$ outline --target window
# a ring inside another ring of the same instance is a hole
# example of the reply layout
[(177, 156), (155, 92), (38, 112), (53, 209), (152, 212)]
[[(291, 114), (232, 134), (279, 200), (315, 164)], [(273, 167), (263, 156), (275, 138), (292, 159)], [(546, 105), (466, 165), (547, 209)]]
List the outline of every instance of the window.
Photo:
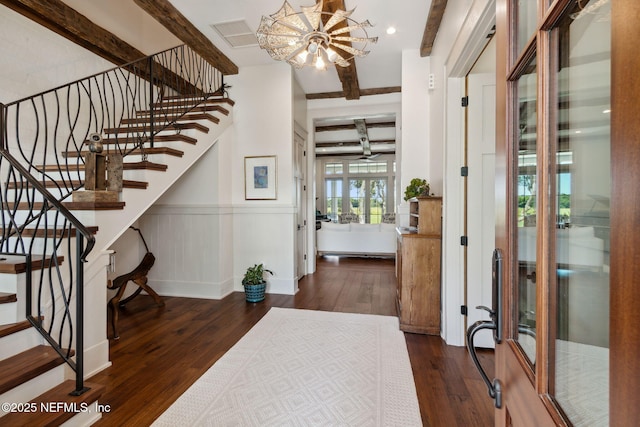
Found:
[[(359, 221), (363, 223), (381, 223), (384, 213), (394, 213), (395, 194), (395, 159), (390, 155), (378, 157), (376, 161), (345, 159), (322, 159), (318, 169), (324, 172), (323, 176), (318, 177), (324, 185), (318, 186), (324, 194), (318, 194), (318, 202), (317, 209), (334, 221), (338, 221), (340, 215), (344, 213), (352, 213), (358, 215)], [(393, 187), (392, 191), (389, 191), (389, 184)]]

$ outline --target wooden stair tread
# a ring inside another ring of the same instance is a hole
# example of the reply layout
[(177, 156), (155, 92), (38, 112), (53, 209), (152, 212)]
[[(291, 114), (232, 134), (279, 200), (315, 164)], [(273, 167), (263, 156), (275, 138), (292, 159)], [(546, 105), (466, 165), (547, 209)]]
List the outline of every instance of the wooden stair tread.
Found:
[[(162, 119), (162, 123), (163, 122), (171, 121), (170, 122), (176, 121), (180, 122), (182, 120), (208, 120), (216, 124), (219, 123), (220, 119), (210, 114), (203, 112), (187, 112), (189, 113), (181, 114), (159, 115), (158, 119)], [(120, 124), (131, 124), (148, 123), (150, 116), (140, 116), (136, 118), (123, 119)]]
[[(45, 345), (39, 345), (9, 358), (0, 361), (0, 372), (4, 372), (0, 380), (0, 395), (13, 388), (30, 380), (64, 363), (64, 361), (52, 347)], [(4, 416), (2, 419), (4, 425)]]
[(0, 327), (0, 338), (4, 337), (23, 330), (28, 329), (32, 327), (31, 323), (27, 320), (19, 322), (10, 324), (2, 325)]
[(17, 298), (16, 294), (12, 293), (10, 293), (0, 292), (0, 304), (12, 303), (17, 302)]
[(142, 161), (138, 162), (124, 163), (123, 166), (124, 170), (147, 170), (162, 171), (166, 171), (168, 167), (167, 165), (148, 161)]
[[(82, 182), (77, 180), (65, 181), (52, 181), (48, 180), (41, 183), (47, 188), (65, 188), (66, 186), (70, 186), (74, 188), (78, 188), (84, 185)], [(146, 189), (148, 187), (148, 183), (143, 181), (123, 180), (123, 188), (135, 188), (139, 189), (142, 188)], [(10, 182), (7, 188), (11, 189), (15, 189), (17, 187), (15, 182)]]
[[(216, 111), (226, 116), (228, 116), (230, 112), (229, 110), (217, 104), (212, 105), (201, 105), (193, 108), (188, 112), (203, 112)], [(148, 110), (137, 111), (136, 114), (138, 116), (150, 116), (150, 111)], [(161, 109), (157, 109), (158, 112), (164, 111)]]
[[(0, 273), (9, 274), (18, 274), (26, 272), (26, 264), (24, 256), (12, 255), (0, 255)], [(43, 259), (38, 259), (32, 260), (32, 271), (39, 270), (44, 266), (48, 266), (51, 261), (51, 257)], [(62, 264), (64, 260), (64, 256), (58, 256), (57, 259), (58, 264)]]
[[(129, 155), (148, 154), (165, 154), (180, 157), (184, 156), (184, 152), (182, 151), (167, 147), (155, 147), (153, 148), (146, 148), (143, 150), (137, 149), (132, 151)], [(62, 155), (69, 158), (87, 155), (88, 151), (83, 151), (79, 153), (77, 152), (66, 152), (62, 153)]]
[[(94, 412), (96, 412), (91, 405), (101, 397), (105, 390), (104, 386), (96, 383), (84, 382), (84, 386), (90, 389), (78, 396), (68, 394), (75, 389), (75, 381), (71, 380), (67, 380), (30, 401), (29, 403), (35, 403), (37, 410), (34, 412), (13, 412), (6, 415), (1, 418), (3, 426), (11, 427), (24, 426), (59, 426), (70, 419), (77, 414), (81, 412), (83, 407)], [(63, 402), (67, 404), (75, 410), (68, 411), (54, 407), (47, 411), (42, 411), (40, 404), (47, 405), (52, 403), (57, 404), (57, 402)]]
[[(142, 161), (138, 162), (123, 162), (123, 170), (147, 170), (166, 171), (167, 165), (162, 164), (148, 161)], [(65, 172), (65, 171), (76, 172), (85, 171), (85, 164), (79, 164), (77, 165), (69, 165), (68, 169), (62, 168), (55, 165), (38, 166), (37, 168), (39, 171), (50, 172), (56, 172), (60, 171)]]
[[(125, 202), (98, 202), (92, 203), (90, 208), (85, 202), (61, 202), (68, 210), (106, 210), (121, 209), (125, 206)], [(40, 211), (43, 207), (43, 202), (20, 202), (17, 204), (10, 202), (5, 202), (4, 205), (6, 210), (11, 210), (26, 211), (30, 210), (35, 211)]]
[[(161, 130), (178, 130), (195, 129), (202, 132), (207, 133), (209, 132), (209, 128), (199, 123), (195, 122), (188, 122), (184, 123), (175, 123), (165, 127)], [(133, 126), (129, 127), (125, 126), (124, 127), (110, 128), (106, 128), (102, 130), (106, 134), (121, 134), (144, 132), (149, 130), (149, 126)]]
[[(154, 136), (154, 142), (186, 142), (194, 144), (197, 143), (197, 139), (193, 137), (187, 135), (181, 134), (166, 134), (164, 135), (158, 135)], [(137, 144), (141, 141), (139, 139), (130, 137), (122, 137), (120, 138), (104, 138), (102, 141), (103, 145), (116, 144), (116, 143), (123, 144)], [(144, 138), (143, 141), (144, 144), (150, 144), (149, 138)]]
[[(153, 104), (153, 108), (160, 106), (174, 106), (193, 105), (194, 102), (193, 99), (189, 99), (184, 97), (177, 97), (167, 96), (161, 101)], [(200, 100), (200, 104), (227, 104), (231, 106), (235, 106), (235, 102), (229, 98), (211, 98), (204, 100)]]
[[(60, 238), (65, 237), (76, 237), (76, 229), (72, 228), (70, 234), (68, 228), (66, 228), (63, 230), (59, 228), (55, 229), (51, 228), (47, 229), (37, 229), (25, 228), (22, 232), (22, 237), (33, 237), (37, 238), (50, 237), (56, 237)], [(94, 235), (98, 230), (98, 226), (87, 226), (88, 231)]]
[(63, 205), (68, 209), (73, 211), (84, 210), (94, 211), (103, 210), (122, 210), (126, 204), (125, 202), (112, 202), (97, 201), (93, 202), (63, 202)]

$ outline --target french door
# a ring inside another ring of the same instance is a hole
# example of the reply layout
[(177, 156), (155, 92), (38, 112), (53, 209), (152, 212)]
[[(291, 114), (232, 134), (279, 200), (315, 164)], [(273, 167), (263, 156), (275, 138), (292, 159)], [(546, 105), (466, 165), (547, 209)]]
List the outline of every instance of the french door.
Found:
[(497, 57), (496, 188), (496, 245), (503, 255), (501, 313), (504, 327), (496, 352), (496, 393), (500, 395), (495, 425), (537, 426), (548, 425), (621, 426), (640, 425), (640, 406), (636, 400), (640, 392), (640, 317), (636, 305), (640, 298), (640, 251), (635, 237), (640, 231), (640, 124), (638, 113), (640, 56), (634, 43), (640, 39), (640, 2), (631, 0), (498, 0), (496, 17)]

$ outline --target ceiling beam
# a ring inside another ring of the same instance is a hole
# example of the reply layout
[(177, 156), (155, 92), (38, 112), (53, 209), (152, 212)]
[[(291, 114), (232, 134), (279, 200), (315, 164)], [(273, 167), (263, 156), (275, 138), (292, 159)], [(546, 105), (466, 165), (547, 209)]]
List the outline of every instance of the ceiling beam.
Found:
[[(361, 95), (355, 62), (355, 58), (353, 58), (347, 67), (335, 66), (334, 67), (342, 84), (343, 89), (342, 93), (346, 100), (355, 100), (359, 99)], [(323, 11), (334, 14), (338, 9), (347, 10), (343, 0), (324, 0), (323, 5)], [(341, 22), (333, 28), (338, 29), (348, 26), (346, 22)], [(323, 22), (327, 21), (329, 17), (323, 17)], [(349, 32), (343, 35), (348, 36)]]
[(188, 20), (167, 0), (134, 0), (135, 3), (155, 19), (177, 37), (190, 47), (209, 63), (219, 70), (225, 75), (233, 75), (238, 74), (238, 67), (223, 53), (203, 34)]
[[(359, 89), (360, 96), (365, 96), (385, 94), (394, 93), (401, 93), (401, 86), (395, 86), (393, 87), (378, 88), (366, 89)], [(338, 92), (328, 92), (320, 93), (306, 94), (306, 100), (320, 99), (341, 98), (346, 96), (343, 90)]]
[(432, 0), (426, 24), (420, 49), (420, 56), (425, 57), (430, 55), (432, 50), (435, 39), (447, 4), (447, 0)]
[[(318, 147), (330, 147), (347, 146), (360, 147), (360, 140), (350, 140), (348, 141), (319, 141), (314, 144)], [(396, 139), (382, 139), (378, 140), (369, 140), (371, 147), (373, 147), (376, 145), (387, 145), (396, 143)]]
[(366, 157), (371, 155), (371, 149), (367, 129), (367, 125), (364, 119), (355, 119), (354, 122), (362, 147), (363, 153)]
[[(333, 125), (321, 126), (315, 126), (315, 132), (335, 131), (342, 130), (352, 130), (357, 129), (355, 122), (350, 124)], [(396, 127), (395, 121), (391, 122), (381, 122), (373, 123), (367, 122), (365, 126), (369, 129), (374, 128), (385, 128)]]

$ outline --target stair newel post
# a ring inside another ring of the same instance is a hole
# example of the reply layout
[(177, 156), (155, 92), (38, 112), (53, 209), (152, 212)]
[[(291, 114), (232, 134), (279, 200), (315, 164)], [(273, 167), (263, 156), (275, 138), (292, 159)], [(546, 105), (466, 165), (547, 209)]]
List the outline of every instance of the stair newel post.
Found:
[(148, 56), (149, 84), (149, 98), (150, 124), (149, 123), (150, 128), (149, 143), (151, 148), (155, 147), (154, 146), (154, 65), (154, 61), (153, 56)]
[(76, 346), (75, 381), (76, 383), (75, 390), (69, 394), (76, 396), (80, 395), (89, 390), (89, 388), (84, 387), (84, 309), (84, 263), (83, 259), (84, 245), (84, 236), (78, 232), (76, 239), (76, 275), (77, 279), (76, 286)]

